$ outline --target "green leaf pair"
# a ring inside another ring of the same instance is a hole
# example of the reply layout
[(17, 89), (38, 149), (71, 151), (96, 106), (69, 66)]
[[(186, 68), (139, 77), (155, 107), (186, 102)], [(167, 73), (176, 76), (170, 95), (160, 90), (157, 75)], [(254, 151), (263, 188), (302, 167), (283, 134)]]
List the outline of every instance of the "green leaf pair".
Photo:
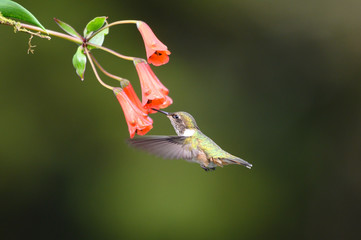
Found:
[[(103, 44), (105, 36), (109, 33), (109, 29), (107, 28), (99, 32), (100, 29), (107, 24), (106, 17), (96, 17), (87, 24), (83, 32), (84, 35), (82, 36), (72, 27), (66, 23), (54, 18), (55, 22), (67, 33), (70, 35), (83, 41), (86, 46), (86, 43), (90, 43), (101, 46)], [(86, 64), (87, 59), (84, 53), (84, 46), (79, 46), (76, 52), (73, 57), (73, 65), (77, 73), (81, 79), (84, 80), (84, 75)], [(90, 50), (97, 47), (87, 46), (87, 49)]]
[(5, 17), (12, 18), (17, 20), (24, 21), (39, 27), (45, 31), (47, 31), (46, 30), (41, 23), (37, 20), (33, 14), (19, 4), (10, 0), (0, 0), (0, 13)]

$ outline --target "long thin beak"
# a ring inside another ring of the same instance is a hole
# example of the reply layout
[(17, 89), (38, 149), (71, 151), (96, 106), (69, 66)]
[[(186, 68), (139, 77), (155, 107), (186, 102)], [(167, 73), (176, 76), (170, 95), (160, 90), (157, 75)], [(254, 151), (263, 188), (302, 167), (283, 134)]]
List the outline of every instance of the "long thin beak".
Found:
[(162, 113), (166, 115), (169, 115), (169, 113), (158, 109), (152, 108), (152, 110)]

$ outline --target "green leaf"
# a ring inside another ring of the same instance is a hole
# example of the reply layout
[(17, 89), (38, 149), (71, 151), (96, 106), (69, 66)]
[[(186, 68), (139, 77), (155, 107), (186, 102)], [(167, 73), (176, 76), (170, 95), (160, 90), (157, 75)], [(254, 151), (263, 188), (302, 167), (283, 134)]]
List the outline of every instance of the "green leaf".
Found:
[(87, 59), (86, 56), (83, 51), (84, 50), (82, 46), (79, 46), (76, 52), (73, 57), (73, 60), (72, 60), (74, 68), (76, 69), (76, 73), (77, 73), (83, 82), (84, 79), (84, 74), (86, 66)]
[(17, 20), (24, 21), (39, 27), (46, 31), (46, 30), (41, 23), (37, 20), (33, 14), (19, 4), (10, 0), (0, 0), (0, 11), (3, 16), (6, 17), (12, 18)]
[(70, 35), (71, 35), (77, 38), (82, 39), (82, 36), (72, 27), (68, 24), (58, 19), (54, 18), (54, 20), (59, 26), (61, 28), (67, 33)]
[[(84, 37), (91, 40), (88, 42), (94, 44), (102, 46), (101, 45), (103, 44), (105, 36), (106, 35), (109, 33), (109, 28), (107, 28), (101, 31), (102, 32), (96, 32), (100, 29), (105, 25), (107, 24), (107, 20), (106, 22), (107, 17), (96, 17), (88, 23), (84, 30)], [(88, 50), (93, 49), (96, 47), (88, 46)]]
[(107, 17), (103, 16), (104, 17), (97, 17), (90, 21), (86, 26), (84, 30), (84, 37), (88, 37), (91, 33), (96, 31), (100, 29), (106, 22)]
[[(102, 46), (101, 45), (103, 44), (105, 36), (106, 35), (109, 33), (109, 29), (107, 28), (102, 31), (98, 33), (93, 37), (89, 40), (89, 43), (92, 43), (98, 45)], [(92, 49), (96, 47), (88, 46), (88, 49)]]

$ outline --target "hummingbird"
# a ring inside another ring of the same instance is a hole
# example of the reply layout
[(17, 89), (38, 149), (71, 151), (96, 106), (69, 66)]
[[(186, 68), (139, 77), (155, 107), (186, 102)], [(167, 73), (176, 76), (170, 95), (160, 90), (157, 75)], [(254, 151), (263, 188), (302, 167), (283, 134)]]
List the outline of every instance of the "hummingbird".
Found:
[(206, 171), (214, 170), (217, 166), (221, 167), (232, 164), (242, 165), (250, 169), (253, 165), (246, 161), (227, 152), (222, 149), (211, 139), (201, 132), (194, 118), (189, 113), (183, 112), (176, 112), (170, 113), (160, 110), (152, 108), (155, 111), (165, 114), (171, 122), (177, 135), (178, 136), (147, 136), (130, 139), (127, 141), (133, 147), (141, 149), (156, 155), (168, 159), (183, 159), (188, 161), (198, 163)]

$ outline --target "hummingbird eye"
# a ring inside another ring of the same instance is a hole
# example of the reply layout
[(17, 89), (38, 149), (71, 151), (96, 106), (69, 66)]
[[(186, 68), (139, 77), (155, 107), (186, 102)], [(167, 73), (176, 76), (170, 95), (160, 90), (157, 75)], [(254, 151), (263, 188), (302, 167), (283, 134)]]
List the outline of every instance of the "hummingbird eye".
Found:
[(179, 119), (179, 115), (175, 114), (174, 114), (171, 116), (175, 119)]

